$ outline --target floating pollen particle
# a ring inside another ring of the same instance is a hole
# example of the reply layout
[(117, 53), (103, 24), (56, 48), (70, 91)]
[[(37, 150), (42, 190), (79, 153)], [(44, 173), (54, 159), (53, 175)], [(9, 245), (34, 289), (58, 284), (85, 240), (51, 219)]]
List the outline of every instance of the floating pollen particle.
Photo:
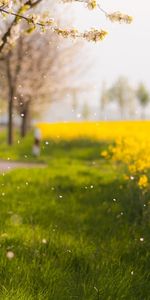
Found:
[(6, 257), (10, 260), (12, 260), (15, 256), (14, 252), (10, 251), (9, 250), (6, 254)]

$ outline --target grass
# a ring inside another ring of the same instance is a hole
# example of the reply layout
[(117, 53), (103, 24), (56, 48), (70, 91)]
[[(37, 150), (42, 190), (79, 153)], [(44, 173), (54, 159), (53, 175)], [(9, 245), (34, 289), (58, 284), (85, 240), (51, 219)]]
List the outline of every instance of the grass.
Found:
[[(148, 207), (143, 207), (144, 203), (148, 202), (150, 195), (145, 195), (142, 203), (139, 192), (132, 181), (129, 185), (124, 179), (122, 166), (117, 166), (100, 158), (100, 151), (108, 146), (97, 142), (84, 140), (69, 142), (61, 141), (57, 143), (50, 141), (47, 146), (43, 141), (41, 159), (49, 165), (45, 169), (15, 170), (0, 177), (0, 300), (68, 300), (72, 299), (85, 300), (119, 300), (123, 299), (132, 300), (150, 300), (150, 254), (149, 250), (150, 242), (149, 232), (150, 228)], [(30, 153), (32, 148), (32, 135), (10, 150), (2, 142), (0, 148), (0, 158), (6, 158), (8, 154), (13, 159), (22, 160), (26, 154), (29, 160), (35, 160)], [(6, 256), (7, 251), (11, 251), (16, 255), (10, 261)], [(140, 238), (145, 238), (141, 242)]]

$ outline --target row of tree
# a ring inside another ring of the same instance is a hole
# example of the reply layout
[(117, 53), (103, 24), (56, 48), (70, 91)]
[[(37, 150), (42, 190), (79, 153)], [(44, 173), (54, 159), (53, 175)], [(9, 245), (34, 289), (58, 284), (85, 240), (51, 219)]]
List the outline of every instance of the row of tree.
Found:
[(111, 87), (107, 88), (105, 83), (103, 84), (101, 96), (101, 110), (105, 112), (110, 104), (111, 103), (116, 102), (118, 106), (120, 113), (121, 118), (124, 118), (124, 114), (127, 113), (132, 117), (133, 117), (138, 106), (139, 104), (141, 107), (141, 118), (145, 118), (146, 109), (148, 105), (150, 102), (150, 93), (144, 83), (142, 83), (142, 82), (138, 84), (137, 88), (133, 88), (126, 77), (120, 77)]
[(3, 99), (4, 105), (7, 105), (8, 109), (7, 113), (8, 125), (8, 143), (13, 144), (13, 116), (17, 114), (21, 119), (21, 136), (24, 137), (30, 124), (30, 120), (32, 120), (35, 114), (40, 114), (47, 104), (61, 97), (61, 91), (67, 83), (68, 85), (71, 80), (71, 68), (75, 67), (69, 62), (73, 59), (75, 47), (67, 44), (63, 45), (61, 41), (55, 35), (51, 34), (51, 40), (49, 43), (49, 36), (35, 32), (34, 34), (27, 36), (21, 36), (16, 42), (15, 46), (1, 56), (0, 65), (0, 74), (1, 78), (0, 85), (1, 98)]
[[(45, 109), (53, 101), (57, 99), (62, 99), (62, 95), (65, 87), (71, 85), (73, 76), (77, 73), (78, 67), (74, 58), (77, 56), (78, 43), (73, 43), (69, 41), (64, 41), (53, 32), (43, 33), (37, 30), (28, 35), (26, 24), (24, 22), (19, 26), (20, 30), (18, 37), (14, 36), (12, 31), (9, 37), (12, 37), (12, 42), (9, 38), (8, 41), (2, 49), (0, 53), (0, 92), (1, 106), (7, 111), (8, 129), (8, 143), (10, 146), (13, 142), (14, 122), (17, 116), (19, 117), (21, 126), (20, 131), (22, 138), (26, 135), (27, 131), (31, 124), (31, 120)], [(8, 35), (9, 28), (17, 28), (12, 25), (12, 19), (1, 22), (0, 24), (0, 28)], [(33, 13), (36, 6), (31, 6)], [(33, 3), (38, 3), (38, 1), (33, 1)], [(58, 18), (63, 18), (60, 14)], [(39, 1), (40, 4), (43, 1)]]

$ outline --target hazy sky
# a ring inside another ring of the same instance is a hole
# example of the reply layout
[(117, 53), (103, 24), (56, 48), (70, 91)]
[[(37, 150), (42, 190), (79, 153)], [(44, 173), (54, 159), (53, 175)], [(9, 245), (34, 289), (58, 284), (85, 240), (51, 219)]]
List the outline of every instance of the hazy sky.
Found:
[[(83, 62), (88, 65), (89, 61), (93, 61), (93, 68), (88, 67), (83, 76), (84, 80), (88, 82), (94, 83), (93, 94), (92, 92), (82, 97), (81, 94), (78, 100), (82, 104), (85, 98), (93, 106), (97, 105), (100, 100), (100, 89), (104, 80), (109, 86), (120, 76), (126, 76), (134, 87), (138, 82), (143, 81), (150, 90), (150, 2), (147, 0), (99, 0), (103, 8), (109, 12), (116, 11), (120, 11), (132, 15), (134, 19), (133, 24), (129, 25), (118, 24), (109, 22), (99, 11), (97, 12), (93, 11), (89, 12), (82, 4), (76, 3), (71, 3), (72, 13), (71, 17), (74, 21), (73, 24), (83, 30), (92, 27), (102, 28), (108, 30), (109, 34), (104, 41), (97, 43), (85, 43), (85, 54)], [(60, 110), (61, 112), (61, 105)]]
[[(91, 56), (98, 61), (94, 66), (93, 70), (89, 70), (88, 74), (88, 78), (97, 82), (98, 85), (103, 79), (109, 84), (121, 75), (127, 76), (134, 85), (139, 81), (144, 81), (150, 90), (150, 2), (147, 0), (140, 1), (136, 0), (107, 0), (103, 1), (101, 0), (100, 3), (107, 11), (119, 11), (130, 14), (134, 17), (134, 21), (132, 25), (112, 24), (99, 12), (96, 13), (92, 11), (88, 12), (79, 4), (74, 5), (74, 10), (76, 18), (76, 25), (85, 28), (93, 26), (96, 27), (103, 28), (109, 31), (109, 34), (104, 41), (96, 44), (88, 44), (88, 49)], [(88, 59), (88, 55), (85, 55), (85, 59)]]

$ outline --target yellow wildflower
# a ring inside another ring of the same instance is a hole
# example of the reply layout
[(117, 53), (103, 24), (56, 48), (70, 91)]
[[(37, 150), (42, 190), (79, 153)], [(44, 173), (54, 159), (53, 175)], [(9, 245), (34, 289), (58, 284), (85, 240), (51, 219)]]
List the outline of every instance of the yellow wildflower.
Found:
[(101, 152), (101, 156), (105, 158), (108, 156), (108, 152), (105, 150)]
[(148, 187), (148, 177), (145, 175), (141, 175), (138, 182), (138, 185), (140, 189), (143, 189)]

